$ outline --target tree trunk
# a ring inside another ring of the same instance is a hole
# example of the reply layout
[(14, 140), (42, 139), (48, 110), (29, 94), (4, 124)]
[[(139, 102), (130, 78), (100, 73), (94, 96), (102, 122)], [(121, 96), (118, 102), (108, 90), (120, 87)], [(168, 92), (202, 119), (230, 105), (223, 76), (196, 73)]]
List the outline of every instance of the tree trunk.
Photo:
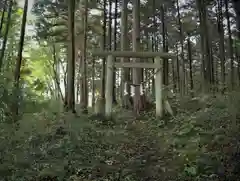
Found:
[(233, 91), (234, 87), (234, 58), (233, 43), (232, 36), (231, 25), (230, 20), (229, 7), (228, 0), (224, 0), (225, 4), (226, 14), (227, 25), (228, 35), (229, 51), (230, 61), (230, 68), (231, 74), (230, 72), (231, 78), (230, 76), (231, 88)]
[(177, 89), (180, 94), (181, 94), (180, 90), (181, 88), (180, 73), (180, 66), (179, 57), (178, 44), (176, 44), (176, 67), (177, 71), (176, 69), (177, 74), (176, 77), (177, 77), (177, 81), (178, 89)]
[(191, 93), (193, 96), (193, 87), (194, 89), (193, 84), (193, 77), (192, 62), (192, 51), (190, 38), (188, 35), (187, 42), (188, 48), (188, 52), (189, 66), (189, 71), (190, 83), (190, 87)]
[[(163, 50), (164, 52), (168, 52), (167, 34), (167, 28), (165, 24), (165, 9), (167, 9), (163, 6), (165, 5), (161, 5), (161, 14), (162, 30), (162, 34)], [(168, 84), (168, 78), (169, 66), (168, 59), (163, 59), (163, 83), (166, 87)]]
[(95, 61), (92, 61), (92, 107), (94, 110), (95, 104)]
[(224, 39), (224, 35), (223, 18), (222, 8), (223, 6), (223, 0), (216, 1), (218, 2), (218, 14), (217, 18), (218, 24), (219, 42), (219, 50), (220, 56), (221, 78), (221, 88), (223, 91), (223, 87), (225, 86), (225, 50)]
[(179, 64), (180, 68), (179, 66), (180, 78), (179, 76), (180, 80), (180, 87), (179, 85), (180, 94), (182, 97), (185, 93), (185, 68), (184, 51), (184, 37), (182, 27), (181, 15), (180, 14), (179, 1), (177, 0), (177, 11), (179, 27), (180, 38), (181, 52), (180, 51), (181, 63)]
[(83, 113), (88, 113), (88, 83), (87, 74), (88, 76), (87, 69), (87, 43), (88, 21), (88, 0), (85, 0), (84, 6), (85, 4), (84, 13), (84, 34), (83, 51), (83, 70), (82, 74), (83, 86), (82, 92), (83, 90), (83, 101), (81, 107)]
[[(155, 50), (157, 53), (158, 49), (158, 38), (157, 34), (158, 28), (157, 22), (156, 11), (155, 5), (156, 7), (156, 0), (152, 0), (153, 5), (152, 9), (153, 8), (152, 10), (153, 14), (153, 21), (154, 31), (151, 35), (152, 45), (152, 49), (153, 53)], [(155, 99), (155, 79), (153, 75), (151, 82), (152, 82), (152, 95)], [(152, 75), (156, 74), (155, 73), (155, 69), (152, 69)], [(152, 60), (153, 64), (154, 62), (154, 57)]]
[(59, 73), (59, 65), (58, 58), (56, 54), (56, 48), (54, 44), (53, 45), (53, 63), (54, 61), (53, 66), (53, 70), (55, 82), (55, 86), (56, 88), (55, 92), (58, 92), (54, 94), (57, 94), (56, 99), (57, 97), (57, 101), (60, 97), (61, 99), (64, 103), (64, 99), (62, 91), (60, 86)]
[[(152, 36), (152, 51), (155, 52), (153, 51), (158, 51), (158, 47), (156, 46), (158, 46), (157, 41), (156, 39), (158, 38), (154, 35), (157, 33), (153, 33)], [(152, 95), (155, 99), (155, 79), (153, 75), (151, 82), (152, 82), (152, 89), (151, 87), (152, 91)], [(154, 15), (154, 22), (155, 26), (157, 26), (156, 23), (156, 18)], [(152, 69), (152, 75), (156, 74), (155, 73), (155, 69)], [(152, 60), (153, 64), (154, 62), (154, 57)]]
[(240, 40), (240, 0), (232, 0), (235, 12), (237, 16), (237, 23), (238, 37)]
[(66, 111), (73, 111), (71, 112), (75, 113), (75, 72), (75, 30), (74, 32), (75, 26), (75, 0), (71, 0), (73, 1), (69, 1), (68, 8), (68, 13), (69, 29), (68, 29), (70, 40), (68, 47), (68, 53), (69, 53), (67, 65), (67, 104)]
[[(128, 0), (124, 0), (121, 5), (121, 27), (120, 25), (121, 31), (121, 38), (120, 36), (121, 42), (120, 40), (121, 51), (124, 51), (128, 49), (128, 40), (127, 36), (128, 32), (128, 9), (127, 4), (128, 6)], [(130, 69), (128, 68), (123, 68), (122, 71), (122, 77), (121, 81), (122, 91), (122, 105), (124, 108), (128, 108), (131, 106), (129, 101), (130, 99), (130, 88), (129, 84), (130, 80)], [(129, 59), (127, 58), (121, 58), (121, 62), (129, 62)]]
[[(0, 72), (1, 72), (3, 64), (3, 63), (5, 52), (6, 47), (7, 43), (8, 36), (9, 30), (11, 23), (12, 8), (13, 4), (13, 0), (10, 0), (8, 11), (8, 15), (7, 20), (6, 29), (4, 35), (2, 47), (0, 57)], [(0, 29), (0, 32), (1, 32), (2, 26)], [(0, 33), (0, 37), (1, 37), (1, 33)], [(6, 5), (7, 7), (7, 4)], [(2, 21), (1, 22), (2, 24)]]
[[(118, 0), (115, 0), (114, 16), (114, 25), (113, 40), (113, 50), (116, 51), (117, 47), (117, 25), (118, 11), (117, 13), (118, 7)], [(117, 104), (116, 91), (116, 74), (117, 70), (114, 66), (113, 79), (113, 104)], [(116, 60), (116, 58), (114, 58), (114, 63)]]
[[(0, 27), (0, 38), (2, 35), (2, 28), (4, 23), (4, 19), (5, 17), (4, 16), (7, 8), (7, 4), (8, 0), (5, 0), (3, 4), (3, 9), (1, 18)], [(11, 4), (11, 1), (10, 2)]]
[(20, 39), (19, 43), (19, 47), (18, 52), (16, 66), (14, 76), (14, 94), (12, 108), (13, 120), (14, 122), (18, 121), (19, 117), (19, 104), (20, 84), (19, 82), (20, 78), (20, 73), (22, 61), (22, 53), (24, 45), (25, 30), (27, 17), (28, 4), (28, 0), (25, 0), (24, 8), (23, 13), (21, 29)]
[[(101, 82), (101, 86), (100, 99), (99, 99), (97, 104), (96, 105), (97, 110), (94, 111), (98, 114), (103, 114), (105, 111), (105, 87), (106, 67), (105, 69), (106, 63), (106, 57), (103, 57), (102, 60), (102, 67)], [(103, 33), (101, 47), (104, 50), (102, 51), (106, 50), (106, 36), (107, 18), (107, 0), (104, 0), (103, 3), (103, 15), (104, 13), (103, 22)]]
[[(140, 0), (133, 0), (133, 26), (132, 39), (132, 43), (133, 51), (136, 52), (140, 50)], [(141, 74), (141, 69), (137, 68), (133, 68), (133, 84), (135, 85), (134, 88), (134, 112), (138, 115), (142, 106), (141, 104), (140, 93)], [(133, 58), (133, 62), (140, 62), (140, 59), (138, 58)]]
[(203, 80), (202, 84), (203, 92), (208, 92), (211, 84), (211, 57), (210, 59), (211, 54), (209, 46), (209, 38), (207, 24), (207, 18), (206, 7), (205, 3), (201, 0), (197, 0), (197, 6), (199, 15), (200, 23), (200, 27), (201, 43), (202, 61), (202, 68)]

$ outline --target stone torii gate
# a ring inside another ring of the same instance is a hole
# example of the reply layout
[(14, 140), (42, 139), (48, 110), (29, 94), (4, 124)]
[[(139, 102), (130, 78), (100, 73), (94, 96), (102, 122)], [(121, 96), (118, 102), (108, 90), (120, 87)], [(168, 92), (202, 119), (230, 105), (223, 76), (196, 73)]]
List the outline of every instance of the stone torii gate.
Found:
[[(166, 58), (168, 59), (172, 59), (176, 57), (173, 54), (160, 52), (143, 52), (123, 51), (99, 51), (95, 52), (91, 52), (93, 57), (99, 56), (97, 57), (107, 57), (107, 75), (105, 87), (105, 97), (106, 101), (105, 108), (105, 116), (107, 117), (111, 117), (112, 115), (112, 105), (113, 99), (112, 101), (113, 88), (112, 90), (113, 84), (113, 75), (114, 67), (119, 68), (148, 68), (155, 69), (155, 87), (156, 109), (156, 117), (162, 117), (164, 108), (163, 107), (163, 92), (162, 71), (162, 59)], [(138, 62), (114, 62), (114, 58), (154, 58), (154, 63)]]

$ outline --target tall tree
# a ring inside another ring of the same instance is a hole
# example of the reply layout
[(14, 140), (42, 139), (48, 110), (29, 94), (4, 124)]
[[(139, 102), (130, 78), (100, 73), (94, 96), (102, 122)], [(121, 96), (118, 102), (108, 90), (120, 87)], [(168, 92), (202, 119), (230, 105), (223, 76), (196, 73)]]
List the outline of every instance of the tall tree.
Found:
[(192, 94), (193, 92), (193, 87), (194, 89), (193, 84), (193, 76), (192, 61), (192, 48), (191, 43), (190, 36), (188, 33), (187, 44), (188, 54), (189, 66), (189, 70), (190, 84), (190, 88)]
[[(8, 36), (9, 30), (11, 24), (12, 8), (13, 4), (13, 0), (10, 0), (8, 8), (8, 12), (7, 19), (6, 27), (3, 38), (3, 42), (0, 56), (0, 73), (2, 68), (4, 56), (5, 55), (5, 51), (7, 43)], [(0, 30), (1, 32), (1, 27)]]
[(5, 0), (3, 3), (3, 10), (1, 15), (0, 28), (0, 38), (2, 35), (2, 28), (4, 23), (5, 13), (7, 8), (7, 4), (8, 0)]
[(14, 76), (14, 97), (12, 107), (13, 120), (14, 122), (18, 121), (19, 115), (19, 96), (20, 90), (19, 92), (20, 84), (20, 73), (22, 62), (22, 54), (24, 45), (25, 31), (26, 24), (27, 18), (28, 4), (28, 0), (25, 0), (25, 2), (23, 12), (22, 20), (21, 31), (19, 45), (18, 53), (17, 58), (15, 71)]
[(229, 4), (228, 0), (224, 0), (225, 4), (226, 13), (227, 25), (228, 36), (228, 40), (229, 46), (228, 44), (229, 49), (230, 63), (230, 71), (231, 71), (230, 73), (231, 89), (235, 88), (234, 87), (234, 55), (233, 46), (232, 33), (231, 26), (230, 17), (229, 8)]
[[(104, 56), (102, 59), (102, 66), (101, 79), (101, 83), (100, 102), (99, 109), (101, 109), (101, 111), (99, 112), (103, 113), (105, 108), (105, 83), (106, 69), (105, 65), (106, 67), (106, 59)], [(102, 35), (101, 48), (102, 50), (106, 50), (107, 46), (106, 48), (106, 39), (107, 23), (107, 0), (104, 0), (103, 3), (103, 18), (102, 33), (103, 37)]]
[(240, 40), (240, 0), (232, 0), (235, 12), (237, 16), (237, 25), (238, 37)]
[[(162, 36), (163, 46), (163, 50), (164, 52), (168, 52), (168, 49), (167, 34), (166, 17), (165, 18), (166, 10), (164, 3), (162, 6), (161, 4), (161, 15), (162, 31)], [(164, 59), (163, 62), (163, 84), (167, 86), (168, 84), (169, 75), (168, 77), (169, 68), (169, 64), (168, 59)]]
[(200, 27), (201, 45), (202, 65), (202, 70), (203, 78), (202, 87), (204, 92), (208, 91), (212, 82), (211, 77), (211, 60), (212, 62), (210, 48), (208, 27), (207, 22), (208, 22), (207, 19), (206, 2), (201, 0), (196, 0), (197, 4), (198, 11), (199, 15), (200, 23)]
[[(128, 31), (128, 22), (127, 24), (128, 18), (128, 4), (129, 0), (123, 0), (121, 4), (121, 25), (120, 29), (121, 33), (120, 42), (121, 51), (126, 51), (128, 48), (128, 35), (127, 37)], [(130, 92), (130, 88), (129, 84), (130, 78), (130, 69), (128, 68), (123, 68), (122, 73), (121, 83), (122, 89), (122, 104), (124, 108), (128, 108), (130, 104), (129, 105)], [(127, 62), (130, 60), (127, 58), (121, 58), (121, 62)]]
[(182, 97), (185, 93), (185, 77), (186, 79), (185, 71), (184, 48), (184, 37), (182, 23), (180, 11), (179, 2), (178, 0), (176, 2), (177, 8), (177, 12), (179, 28), (180, 40), (180, 44), (181, 50), (180, 55), (181, 59), (181, 63), (179, 64), (180, 68), (180, 79), (179, 77), (180, 81), (180, 84), (179, 89)]
[(75, 113), (75, 29), (75, 0), (70, 0), (72, 1), (68, 1), (68, 17), (69, 25), (68, 29), (69, 35), (68, 53), (67, 72), (67, 105), (66, 110)]
[[(117, 28), (118, 11), (118, 0), (115, 0), (114, 2), (115, 6), (114, 11), (114, 24), (113, 39), (113, 50), (116, 51), (117, 49), (117, 42), (118, 44), (117, 37), (117, 30), (118, 26)], [(116, 89), (116, 76), (117, 70), (118, 69), (114, 68), (113, 77), (113, 104), (117, 104)], [(116, 58), (113, 60), (116, 61)]]
[(225, 83), (225, 53), (224, 38), (224, 34), (223, 17), (222, 9), (223, 7), (223, 0), (218, 0), (220, 1), (217, 1), (218, 12), (217, 15), (218, 28), (219, 38), (219, 50), (220, 56), (221, 78), (221, 84), (224, 85)]
[(88, 34), (87, 36), (88, 28), (88, 0), (85, 0), (84, 3), (85, 8), (84, 9), (84, 32), (83, 55), (83, 87), (82, 92), (83, 90), (83, 96), (85, 96), (80, 98), (84, 100), (83, 101), (82, 108), (84, 113), (87, 113), (88, 101), (88, 88), (87, 71), (87, 42)]
[[(140, 0), (133, 0), (133, 22), (132, 41), (132, 45), (133, 51), (137, 52), (138, 51), (140, 50)], [(139, 114), (140, 108), (142, 107), (141, 103), (140, 94), (140, 86), (139, 86), (141, 82), (141, 69), (137, 68), (133, 68), (132, 77), (134, 86), (134, 112), (138, 114)], [(133, 58), (133, 62), (140, 62), (140, 59), (138, 58)]]

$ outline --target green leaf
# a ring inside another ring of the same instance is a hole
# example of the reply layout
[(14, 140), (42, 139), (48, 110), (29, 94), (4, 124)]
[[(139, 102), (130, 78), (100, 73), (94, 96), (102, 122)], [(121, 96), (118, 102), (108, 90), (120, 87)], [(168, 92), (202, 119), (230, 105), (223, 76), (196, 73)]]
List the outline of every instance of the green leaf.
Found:
[(20, 16), (23, 14), (23, 9), (22, 8), (18, 8), (16, 14)]
[(194, 176), (195, 175), (197, 174), (197, 170), (196, 167), (192, 166), (188, 167), (185, 167), (184, 171), (190, 175)]
[(178, 134), (179, 135), (183, 135), (187, 134), (193, 130), (193, 125), (191, 124), (186, 124), (188, 125), (184, 125)]

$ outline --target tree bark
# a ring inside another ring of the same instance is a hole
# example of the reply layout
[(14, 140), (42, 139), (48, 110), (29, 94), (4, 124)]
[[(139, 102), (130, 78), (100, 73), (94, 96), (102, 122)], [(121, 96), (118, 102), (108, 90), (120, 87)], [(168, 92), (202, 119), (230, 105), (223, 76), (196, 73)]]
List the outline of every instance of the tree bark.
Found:
[(14, 97), (12, 107), (13, 121), (16, 122), (18, 121), (19, 117), (19, 105), (20, 83), (19, 84), (20, 78), (20, 73), (22, 61), (22, 54), (24, 45), (25, 31), (27, 16), (28, 4), (28, 0), (25, 0), (24, 8), (23, 13), (21, 29), (20, 39), (19, 43), (19, 47), (18, 52), (16, 66), (14, 76)]

